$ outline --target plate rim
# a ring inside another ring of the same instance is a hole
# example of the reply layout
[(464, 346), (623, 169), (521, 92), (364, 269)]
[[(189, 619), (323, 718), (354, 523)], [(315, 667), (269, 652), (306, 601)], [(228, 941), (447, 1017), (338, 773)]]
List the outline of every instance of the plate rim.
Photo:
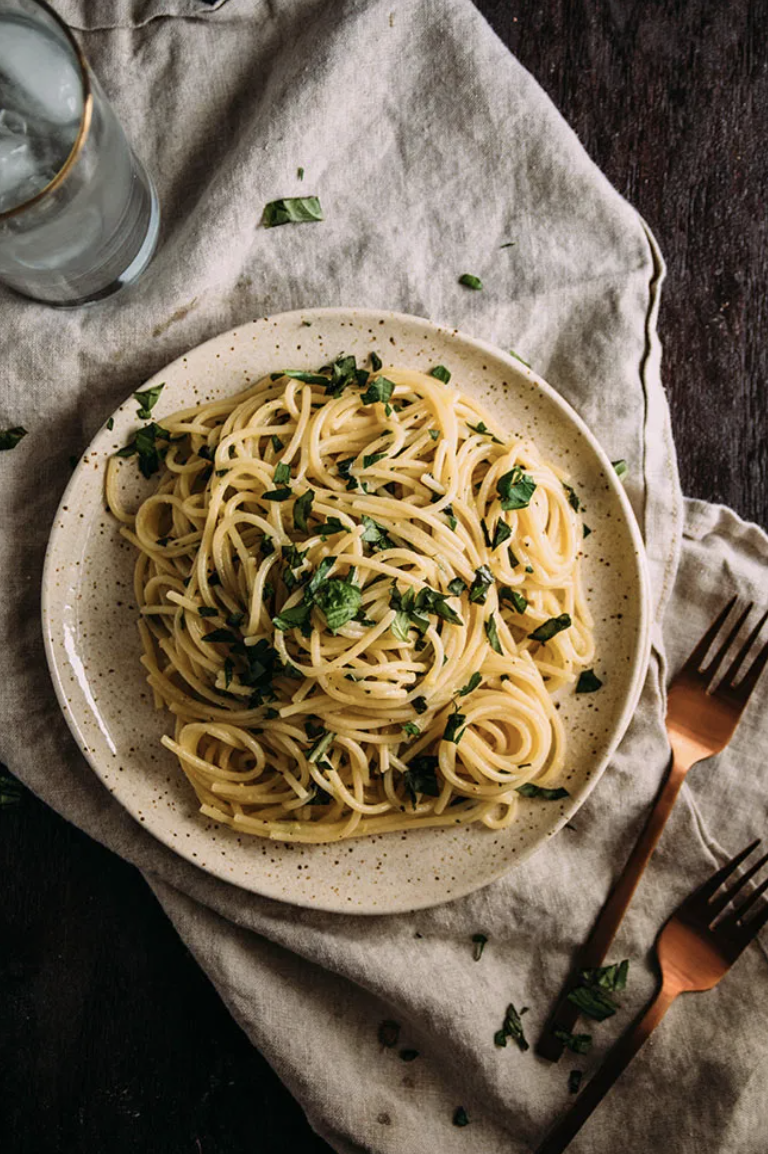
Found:
[(134, 388), (110, 414), (115, 418), (138, 390), (151, 387), (162, 377), (208, 347), (241, 336), (247, 328), (268, 323), (276, 325), (306, 318), (371, 320), (422, 327), (426, 333), (448, 337), (505, 363), (509, 370), (535, 386), (580, 432), (602, 465), (607, 483), (619, 505), (632, 543), (633, 563), (641, 595), (638, 610), (638, 639), (623, 705), (604, 753), (577, 794), (562, 805), (557, 822), (535, 842), (518, 851), (513, 862), (506, 862), (477, 880), (471, 878), (445, 898), (409, 899), (405, 904), (387, 908), (348, 907), (330, 898), (317, 900), (274, 895), (226, 875), (216, 862), (200, 864), (169, 833), (146, 824), (110, 786), (87, 744), (65, 694), (63, 671), (54, 648), (53, 588), (52, 573), (55, 552), (62, 529), (58, 523), (71, 491), (79, 484), (86, 467), (85, 457), (99, 450), (98, 441), (107, 437), (106, 418), (85, 448), (59, 500), (45, 550), (41, 587), (41, 623), (48, 670), (63, 718), (80, 751), (101, 784), (134, 822), (153, 838), (188, 863), (220, 881), (255, 896), (314, 911), (367, 917), (401, 914), (434, 907), (457, 900), (496, 881), (540, 851), (567, 823), (587, 800), (602, 777), (630, 724), (642, 691), (651, 656), (653, 620), (651, 582), (644, 540), (629, 499), (602, 445), (575, 408), (526, 362), (496, 345), (452, 325), (393, 310), (350, 306), (325, 306), (294, 309), (252, 318), (210, 337), (175, 357)]

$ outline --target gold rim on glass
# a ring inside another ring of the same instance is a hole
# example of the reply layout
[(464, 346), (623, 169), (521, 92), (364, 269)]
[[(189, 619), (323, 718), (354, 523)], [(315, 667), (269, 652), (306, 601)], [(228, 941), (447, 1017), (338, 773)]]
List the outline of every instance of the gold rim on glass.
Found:
[(84, 146), (91, 125), (93, 108), (93, 95), (88, 74), (87, 62), (83, 53), (68, 26), (44, 0), (26, 0), (47, 12), (60, 28), (73, 51), (79, 66), (83, 100), (83, 105), (78, 134), (64, 163), (51, 181), (32, 197), (11, 209), (0, 213), (0, 224), (7, 220), (24, 212), (44, 199), (62, 184), (73, 167)]

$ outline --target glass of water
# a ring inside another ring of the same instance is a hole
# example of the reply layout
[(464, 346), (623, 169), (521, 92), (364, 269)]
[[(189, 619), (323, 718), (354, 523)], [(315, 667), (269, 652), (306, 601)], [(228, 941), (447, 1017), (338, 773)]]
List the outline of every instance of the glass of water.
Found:
[(22, 295), (56, 306), (71, 307), (100, 300), (137, 279), (152, 258), (158, 239), (160, 216), (158, 200), (151, 180), (132, 151), (112, 109), (66, 24), (41, 0), (0, 0), (0, 281)]

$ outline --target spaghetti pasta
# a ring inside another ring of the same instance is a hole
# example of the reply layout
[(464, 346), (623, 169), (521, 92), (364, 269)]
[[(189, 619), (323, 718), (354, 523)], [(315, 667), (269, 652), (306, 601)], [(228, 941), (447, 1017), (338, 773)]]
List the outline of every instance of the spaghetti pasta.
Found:
[(175, 735), (162, 737), (197, 793), (202, 813), (243, 833), (290, 841), (324, 842), (394, 830), (481, 822), (495, 830), (512, 822), (521, 785), (551, 786), (564, 767), (565, 737), (552, 697), (593, 658), (592, 622), (579, 583), (580, 520), (573, 491), (530, 442), (506, 436), (476, 403), (447, 383), (445, 370), (431, 374), (396, 368), (361, 369), (350, 356), (318, 372), (278, 372), (233, 397), (195, 406), (144, 426), (121, 456), (137, 454), (144, 474), (160, 473), (154, 489), (132, 515), (120, 503), (117, 456), (107, 469), (107, 502), (138, 552), (134, 581), (145, 670), (157, 704), (175, 715)]

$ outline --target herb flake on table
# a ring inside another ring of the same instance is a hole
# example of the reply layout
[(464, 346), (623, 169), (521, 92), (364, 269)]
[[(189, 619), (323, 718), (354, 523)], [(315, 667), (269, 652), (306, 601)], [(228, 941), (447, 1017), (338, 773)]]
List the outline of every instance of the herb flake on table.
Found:
[(538, 786), (530, 782), (527, 782), (515, 789), (522, 796), (528, 798), (535, 798), (550, 801), (556, 801), (570, 796), (569, 791), (564, 788), (548, 788)]
[(140, 406), (137, 412), (137, 417), (142, 420), (150, 420), (152, 410), (156, 404), (164, 387), (164, 382), (145, 390), (134, 393), (134, 398)]
[(478, 291), (483, 290), (483, 284), (480, 278), (473, 274), (465, 273), (458, 278), (458, 283), (473, 290)]
[(324, 216), (319, 200), (317, 196), (280, 198), (266, 204), (263, 216), (264, 227), (274, 227), (290, 223), (318, 222), (323, 220)]
[(304, 175), (304, 171), (305, 173), (304, 167), (300, 166), (297, 169), (297, 178), (301, 181), (303, 181)]
[(526, 361), (523, 357), (513, 350), (510, 350), (510, 355), (525, 365), (526, 367), (531, 368), (530, 363)]
[(610, 462), (618, 478), (623, 478), (628, 472), (628, 466), (626, 460), (622, 459)]
[(488, 941), (487, 936), (481, 933), (477, 933), (472, 936), (471, 940), (473, 944), (473, 959), (478, 962), (481, 958), (484, 950), (484, 948)]
[(529, 639), (542, 643), (546, 642), (550, 640), (559, 633), (570, 627), (572, 623), (570, 614), (564, 613), (556, 617), (551, 618), (544, 622), (528, 635)]
[(506, 1047), (508, 1039), (512, 1039), (523, 1053), (530, 1048), (524, 1033), (521, 1018), (528, 1008), (524, 1006), (518, 1014), (513, 1004), (509, 1003), (502, 1027), (494, 1036), (494, 1041), (497, 1047)]
[(588, 1034), (575, 1034), (559, 1028), (554, 1030), (554, 1037), (561, 1041), (566, 1048), (572, 1052), (579, 1054), (585, 1054), (590, 1050), (592, 1043), (592, 1035)]
[(467, 1111), (463, 1106), (458, 1106), (454, 1113), (452, 1120), (453, 1125), (460, 1128), (468, 1125), (470, 1121)]
[(595, 692), (601, 688), (603, 683), (595, 674), (593, 670), (583, 670), (578, 679), (575, 691), (578, 694), (590, 693)]
[(451, 378), (451, 372), (444, 366), (439, 364), (433, 367), (430, 371), (429, 375), (439, 380), (444, 384), (448, 384)]
[(112, 431), (114, 428), (114, 419), (111, 415), (106, 422), (106, 426), (107, 430)]

